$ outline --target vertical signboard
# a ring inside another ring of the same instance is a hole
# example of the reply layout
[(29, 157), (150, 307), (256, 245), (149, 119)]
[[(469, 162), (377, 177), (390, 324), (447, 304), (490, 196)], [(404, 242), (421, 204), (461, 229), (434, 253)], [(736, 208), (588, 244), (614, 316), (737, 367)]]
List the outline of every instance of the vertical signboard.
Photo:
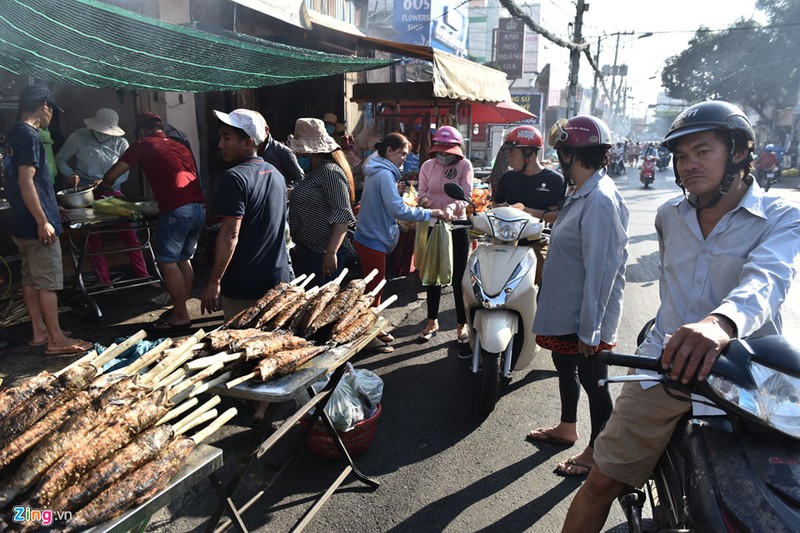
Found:
[(467, 10), (463, 3), (456, 5), (450, 0), (430, 0), (430, 18), (431, 24), (430, 46), (461, 57), (467, 57), (467, 44), (469, 19)]
[(519, 21), (513, 18), (501, 18), (499, 21), (496, 46), (496, 60), (500, 67), (500, 69), (506, 73), (509, 79), (517, 79), (522, 78), (525, 43), (524, 30), (524, 25)]
[(396, 40), (399, 42), (423, 46), (430, 46), (430, 38), (431, 0), (394, 0), (393, 19), (393, 28), (396, 33)]

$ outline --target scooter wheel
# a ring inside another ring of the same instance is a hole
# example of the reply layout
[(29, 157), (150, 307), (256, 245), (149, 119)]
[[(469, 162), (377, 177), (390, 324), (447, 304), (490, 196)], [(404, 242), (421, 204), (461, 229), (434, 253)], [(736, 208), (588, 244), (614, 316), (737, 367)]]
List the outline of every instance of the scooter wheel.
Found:
[(482, 350), (482, 361), (481, 382), (479, 400), (479, 409), (481, 413), (488, 415), (493, 411), (499, 398), (500, 393), (502, 373), (501, 370), (501, 359), (500, 354), (487, 352)]

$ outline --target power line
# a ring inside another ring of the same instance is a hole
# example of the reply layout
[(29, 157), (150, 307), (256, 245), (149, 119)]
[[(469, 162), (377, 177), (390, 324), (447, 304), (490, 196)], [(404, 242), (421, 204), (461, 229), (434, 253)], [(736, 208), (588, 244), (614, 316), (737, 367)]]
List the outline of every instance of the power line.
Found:
[[(719, 33), (729, 31), (750, 31), (788, 27), (795, 27), (800, 26), (800, 21), (796, 22), (789, 22), (764, 25), (742, 26), (734, 26), (722, 29), (699, 28), (695, 30), (673, 30), (651, 31), (639, 31), (635, 32), (636, 35), (648, 33), (656, 35), (663, 35), (687, 33), (693, 34), (698, 33)], [(604, 35), (587, 36), (587, 39), (595, 38)]]

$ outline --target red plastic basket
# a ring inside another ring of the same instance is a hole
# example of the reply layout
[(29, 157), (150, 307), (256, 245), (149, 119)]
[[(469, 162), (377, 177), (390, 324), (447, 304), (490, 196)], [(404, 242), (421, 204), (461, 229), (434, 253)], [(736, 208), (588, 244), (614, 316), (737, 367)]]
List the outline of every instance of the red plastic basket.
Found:
[[(339, 437), (350, 455), (356, 457), (368, 449), (375, 437), (377, 429), (377, 422), (383, 408), (378, 404), (376, 412), (368, 419), (358, 422), (350, 431), (344, 432), (338, 431)], [(314, 454), (325, 459), (340, 459), (341, 455), (332, 437), (323, 424), (317, 422), (306, 439), (306, 447)], [(309, 422), (305, 419), (301, 419), (301, 424), (305, 428)]]

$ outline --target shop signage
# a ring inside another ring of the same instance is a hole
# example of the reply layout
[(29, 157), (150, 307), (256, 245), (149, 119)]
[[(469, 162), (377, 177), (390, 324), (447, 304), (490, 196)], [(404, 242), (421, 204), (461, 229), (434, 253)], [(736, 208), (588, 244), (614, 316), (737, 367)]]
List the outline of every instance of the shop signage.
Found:
[(522, 78), (525, 45), (524, 24), (513, 18), (501, 18), (499, 21), (496, 45), (496, 60), (500, 67), (500, 69), (506, 73), (509, 79), (517, 79)]
[(394, 0), (393, 19), (393, 28), (396, 33), (395, 39), (399, 42), (424, 46), (430, 46), (430, 36), (431, 0)]
[(519, 122), (521, 123), (536, 125), (541, 124), (540, 118), (542, 114), (542, 93), (520, 93), (518, 94), (511, 94), (512, 101), (521, 107), (536, 115), (536, 118), (526, 119)]

